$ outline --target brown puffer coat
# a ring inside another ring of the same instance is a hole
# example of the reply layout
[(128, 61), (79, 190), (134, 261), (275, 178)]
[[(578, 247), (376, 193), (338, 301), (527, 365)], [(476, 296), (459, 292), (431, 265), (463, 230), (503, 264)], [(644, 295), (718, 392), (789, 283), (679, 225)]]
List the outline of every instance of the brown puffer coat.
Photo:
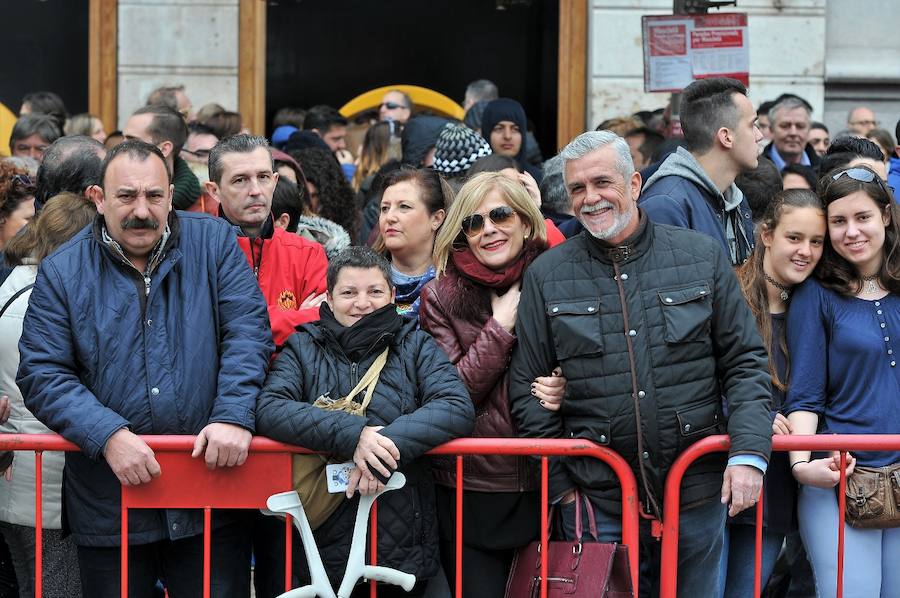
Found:
[[(432, 335), (457, 369), (470, 394), (475, 407), (476, 419), (473, 437), (518, 437), (509, 411), (508, 394), (508, 366), (517, 338), (504, 329), (491, 315), (490, 289), (461, 275), (451, 263), (441, 277), (428, 283), (422, 290), (419, 320), (421, 327)], [(464, 458), (464, 489), (486, 492), (516, 492), (536, 489), (538, 478), (535, 464), (526, 457), (479, 455)], [(436, 457), (432, 460), (436, 483), (452, 487), (456, 485), (455, 459), (451, 457)]]

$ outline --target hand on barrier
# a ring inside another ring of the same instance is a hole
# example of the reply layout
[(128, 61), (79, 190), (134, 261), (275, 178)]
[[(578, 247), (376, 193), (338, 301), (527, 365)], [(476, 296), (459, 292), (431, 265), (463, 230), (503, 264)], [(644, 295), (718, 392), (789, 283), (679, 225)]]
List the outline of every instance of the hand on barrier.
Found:
[(377, 480), (364, 477), (362, 471), (356, 466), (350, 473), (348, 485), (346, 492), (347, 499), (352, 498), (353, 494), (358, 490), (361, 496), (366, 496), (378, 492), (384, 488), (384, 484)]
[(542, 407), (550, 411), (557, 411), (561, 408), (565, 395), (567, 380), (562, 374), (561, 368), (558, 365), (552, 372), (550, 376), (537, 377), (531, 386), (532, 395), (539, 400)]
[(378, 433), (383, 427), (366, 426), (363, 429), (353, 456), (353, 460), (365, 479), (369, 481), (377, 480), (369, 468), (376, 470), (385, 478), (390, 477), (392, 472), (397, 469), (397, 462), (400, 458), (400, 454), (392, 440)]
[(729, 505), (728, 515), (733, 517), (742, 511), (755, 505), (758, 500), (762, 486), (763, 474), (759, 469), (749, 465), (734, 465), (726, 467), (722, 489), (722, 504)]
[(336, 596), (331, 587), (318, 550), (313, 533), (298, 495), (295, 491), (284, 492), (269, 497), (267, 503), (268, 509), (261, 510), (266, 515), (290, 514), (300, 534), (310, 573), (311, 584), (282, 594), (277, 598), (348, 598), (360, 578), (370, 579), (400, 586), (406, 591), (410, 591), (417, 581), (413, 575), (385, 567), (365, 565), (366, 538), (369, 514), (372, 505), (377, 497), (384, 492), (402, 488), (406, 482), (405, 476), (397, 471), (376, 493), (360, 497), (347, 565), (339, 591)]
[(125, 486), (136, 485), (147, 483), (161, 474), (161, 469), (155, 458), (153, 450), (138, 436), (123, 427), (113, 434), (106, 443), (103, 451), (104, 457), (121, 484)]
[(793, 427), (788, 419), (780, 413), (776, 413), (772, 424), (773, 434), (778, 435), (789, 435), (793, 433)]
[[(796, 480), (802, 484), (826, 489), (832, 488), (838, 484), (840, 479), (840, 455), (839, 451), (834, 451), (830, 457), (815, 459), (805, 463), (798, 463), (791, 469)], [(847, 461), (846, 476), (851, 475), (854, 471), (856, 460), (851, 454), (847, 452)]]
[(191, 456), (196, 458), (205, 451), (205, 461), (208, 468), (240, 466), (246, 461), (252, 436), (249, 431), (237, 425), (225, 423), (212, 423), (205, 426), (197, 436)]

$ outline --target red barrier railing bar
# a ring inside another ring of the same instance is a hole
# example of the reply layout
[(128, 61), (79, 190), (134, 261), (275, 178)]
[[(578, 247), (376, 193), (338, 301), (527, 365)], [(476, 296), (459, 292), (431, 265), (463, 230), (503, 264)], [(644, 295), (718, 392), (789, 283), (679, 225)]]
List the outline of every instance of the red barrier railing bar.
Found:
[(35, 479), (35, 542), (35, 571), (34, 596), (42, 597), (42, 570), (43, 566), (42, 557), (42, 546), (43, 542), (42, 533), (43, 520), (42, 507), (42, 459), (43, 455), (41, 451), (35, 451), (35, 470), (36, 474)]
[[(465, 438), (449, 442), (428, 452), (431, 455), (451, 455), (460, 457), (464, 455), (493, 454), (524, 456), (542, 456), (545, 462), (547, 456), (582, 456), (595, 458), (604, 462), (615, 472), (620, 481), (623, 499), (622, 506), (622, 543), (629, 548), (631, 573), (634, 587), (638, 587), (638, 564), (639, 544), (637, 483), (628, 463), (614, 451), (585, 440), (566, 439)], [(77, 446), (54, 434), (13, 434), (0, 436), (0, 450), (63, 451), (80, 451)], [(162, 452), (191, 452), (196, 437), (185, 435), (144, 435), (140, 436), (152, 450)], [(253, 437), (249, 451), (263, 453), (288, 453), (307, 454), (315, 452), (305, 448), (273, 441), (263, 437)], [(127, 508), (123, 506), (122, 513), (121, 581), (123, 598), (127, 598), (128, 560), (128, 525)], [(548, 490), (542, 483), (542, 498), (546, 501)], [(542, 515), (542, 523), (546, 523), (546, 510)]]
[(838, 529), (837, 579), (836, 582), (836, 598), (842, 598), (843, 594), (844, 549), (845, 536), (844, 523), (845, 525), (846, 489), (846, 461), (847, 453), (841, 450), (840, 455), (839, 490), (838, 495), (839, 522)]
[(284, 580), (285, 584), (285, 593), (293, 589), (292, 576), (292, 532), (293, 524), (291, 515), (287, 514), (285, 516), (285, 576)]
[(463, 457), (459, 454), (456, 458), (456, 490), (455, 495), (456, 509), (455, 550), (455, 594), (456, 598), (463, 598), (462, 575), (463, 533), (462, 521), (463, 517), (462, 513), (463, 509), (463, 486), (464, 482), (463, 465)]
[(754, 561), (755, 566), (754, 571), (754, 598), (760, 598), (761, 588), (762, 547), (763, 525), (763, 521), (765, 492), (761, 491), (759, 496), (755, 514), (755, 538)]
[(211, 507), (204, 507), (204, 514), (203, 549), (203, 598), (210, 598), (211, 568)]
[[(666, 480), (660, 582), (660, 598), (675, 598), (677, 585), (678, 532), (680, 500), (680, 485), (684, 474), (690, 465), (699, 458), (713, 452), (727, 451), (730, 447), (730, 439), (726, 434), (708, 437), (698, 441), (684, 450), (673, 464)], [(834, 435), (830, 434), (813, 435), (773, 435), (773, 450), (780, 451), (800, 450), (823, 451), (871, 451), (900, 450), (900, 435), (878, 434)], [(844, 490), (846, 486), (845, 469), (842, 465), (839, 498), (839, 535), (839, 566), (842, 567), (843, 557), (843, 532), (845, 501)], [(842, 580), (838, 578), (838, 591), (840, 596)], [(847, 456), (842, 453), (842, 460)]]
[[(548, 458), (542, 455), (541, 460), (541, 545), (540, 588), (540, 598), (547, 598), (548, 583), (549, 559), (549, 540), (548, 517), (549, 487), (548, 470)], [(575, 504), (576, 510), (581, 508), (580, 502)], [(576, 538), (575, 541), (580, 543), (580, 538)]]

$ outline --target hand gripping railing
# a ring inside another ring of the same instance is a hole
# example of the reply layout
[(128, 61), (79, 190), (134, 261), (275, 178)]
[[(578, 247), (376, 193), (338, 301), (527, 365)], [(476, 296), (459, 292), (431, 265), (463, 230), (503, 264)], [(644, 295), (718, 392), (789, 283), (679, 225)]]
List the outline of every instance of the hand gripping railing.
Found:
[[(666, 479), (660, 579), (660, 598), (677, 598), (677, 575), (680, 489), (682, 479), (689, 466), (702, 456), (715, 452), (727, 451), (730, 447), (729, 436), (722, 435), (705, 438), (688, 447), (673, 464)], [(820, 451), (840, 451), (840, 475), (838, 487), (838, 508), (839, 514), (837, 556), (837, 574), (836, 597), (841, 598), (843, 594), (845, 499), (847, 451), (873, 451), (900, 450), (900, 435), (779, 435), (773, 436), (773, 451), (805, 450)], [(762, 494), (756, 505), (756, 531), (754, 596), (759, 598), (761, 590), (761, 559), (763, 516), (763, 499)]]
[[(121, 582), (122, 596), (127, 597), (128, 567), (128, 526), (127, 509), (132, 508), (195, 508), (204, 510), (203, 597), (210, 596), (210, 531), (211, 509), (231, 508), (256, 509), (264, 507), (269, 496), (291, 489), (291, 456), (295, 453), (311, 453), (307, 449), (257, 437), (251, 441), (249, 461), (243, 466), (208, 471), (203, 460), (190, 458), (195, 436), (141, 436), (154, 452), (164, 474), (145, 485), (122, 487), (122, 519)], [(462, 539), (463, 459), (466, 455), (492, 454), (541, 457), (541, 543), (548, 546), (548, 457), (591, 457), (607, 463), (618, 476), (622, 487), (622, 541), (629, 549), (633, 586), (638, 588), (638, 520), (639, 502), (635, 477), (625, 459), (609, 449), (584, 440), (479, 438), (456, 440), (436, 448), (428, 454), (456, 455), (456, 598), (462, 598)], [(47, 451), (79, 451), (75, 445), (54, 434), (34, 435), (0, 435), (0, 450), (34, 451), (36, 463), (35, 497), (36, 513), (35, 596), (42, 596), (42, 452)], [(291, 590), (292, 526), (289, 515), (285, 525), (285, 590)], [(370, 537), (370, 563), (377, 564), (377, 502), (372, 508)], [(541, 552), (541, 598), (547, 597), (548, 550)], [(376, 585), (373, 577), (371, 595), (376, 596)]]

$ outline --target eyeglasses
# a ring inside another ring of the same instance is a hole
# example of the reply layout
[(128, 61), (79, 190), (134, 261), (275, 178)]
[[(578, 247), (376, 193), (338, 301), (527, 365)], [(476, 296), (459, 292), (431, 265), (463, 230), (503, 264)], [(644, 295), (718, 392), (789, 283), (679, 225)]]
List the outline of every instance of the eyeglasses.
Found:
[(831, 176), (832, 182), (837, 180), (846, 175), (854, 181), (865, 183), (875, 183), (884, 190), (889, 197), (892, 196), (894, 190), (893, 187), (886, 185), (884, 181), (874, 172), (866, 168), (854, 167), (839, 172)]
[(17, 184), (23, 186), (33, 186), (33, 182), (30, 176), (25, 174), (14, 174), (11, 178), (11, 180), (14, 185)]
[(861, 120), (859, 121), (855, 121), (848, 123), (851, 125), (864, 125), (868, 126), (877, 127), (881, 122), (874, 120)]
[[(461, 223), (461, 228), (464, 234), (468, 237), (472, 237), (476, 236), (482, 232), (485, 224), (485, 216), (477, 213), (464, 218)], [(501, 225), (507, 223), (516, 213), (514, 209), (508, 206), (500, 206), (490, 210), (487, 215), (494, 225)]]
[(403, 108), (408, 108), (405, 105), (392, 102), (383, 102), (380, 107), (385, 109), (392, 110)]

